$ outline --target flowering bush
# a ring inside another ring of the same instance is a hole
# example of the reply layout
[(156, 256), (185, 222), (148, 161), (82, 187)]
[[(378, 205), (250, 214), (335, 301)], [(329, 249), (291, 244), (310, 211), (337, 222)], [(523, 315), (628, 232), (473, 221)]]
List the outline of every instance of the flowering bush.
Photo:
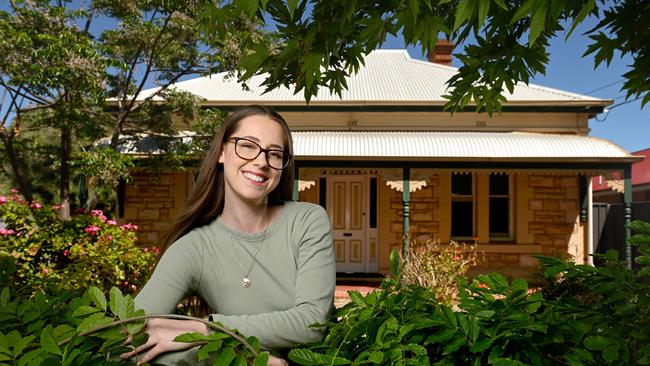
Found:
[(123, 293), (135, 293), (147, 278), (157, 257), (157, 249), (141, 249), (135, 245), (137, 226), (130, 224), (118, 226), (115, 221), (108, 219), (100, 210), (94, 210), (88, 213), (81, 211), (76, 213), (69, 222), (58, 219), (58, 206), (45, 205), (35, 202), (29, 205), (14, 191), (9, 195), (0, 195), (0, 222), (4, 221), (0, 228), (0, 286), (9, 286), (27, 294), (33, 293), (40, 290), (63, 289), (73, 292), (79, 292), (91, 286), (108, 289), (116, 285)]
[(452, 307), (457, 300), (459, 280), (464, 278), (470, 268), (477, 265), (480, 259), (477, 249), (477, 244), (469, 245), (451, 241), (449, 245), (442, 245), (437, 241), (428, 241), (424, 243), (417, 243), (413, 240), (409, 248), (408, 259), (403, 258), (400, 281), (407, 285), (416, 285), (432, 289), (438, 301)]

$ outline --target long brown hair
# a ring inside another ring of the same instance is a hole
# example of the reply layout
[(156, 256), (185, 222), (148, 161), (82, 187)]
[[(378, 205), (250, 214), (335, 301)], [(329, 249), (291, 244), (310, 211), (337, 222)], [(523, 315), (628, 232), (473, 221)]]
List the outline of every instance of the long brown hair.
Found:
[[(276, 112), (266, 107), (258, 105), (251, 105), (239, 109), (233, 112), (220, 127), (214, 139), (211, 147), (203, 161), (189, 197), (186, 207), (163, 239), (163, 251), (167, 249), (171, 244), (194, 228), (202, 226), (211, 222), (222, 213), (224, 206), (224, 184), (223, 165), (218, 161), (222, 151), (223, 143), (229, 138), (237, 127), (240, 121), (250, 116), (260, 115), (265, 116), (280, 124), (284, 132), (284, 150), (293, 157), (293, 145), (290, 131), (284, 119)], [(292, 158), (282, 172), (278, 186), (268, 194), (268, 205), (276, 205), (292, 199), (294, 174), (294, 162)]]

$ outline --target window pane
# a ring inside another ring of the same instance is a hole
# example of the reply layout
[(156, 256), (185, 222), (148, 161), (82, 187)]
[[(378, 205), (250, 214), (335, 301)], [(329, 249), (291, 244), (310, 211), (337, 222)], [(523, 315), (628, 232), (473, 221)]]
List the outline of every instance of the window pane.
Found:
[(496, 234), (509, 234), (509, 198), (505, 197), (490, 197), (489, 216), (489, 230), (491, 235)]
[(490, 177), (489, 187), (490, 195), (509, 195), (509, 175), (497, 175), (491, 174)]
[(472, 175), (466, 174), (452, 174), (452, 194), (457, 195), (472, 195)]
[(452, 237), (473, 237), (473, 202), (469, 201), (452, 201), (452, 209), (451, 220), (452, 224), (451, 233)]

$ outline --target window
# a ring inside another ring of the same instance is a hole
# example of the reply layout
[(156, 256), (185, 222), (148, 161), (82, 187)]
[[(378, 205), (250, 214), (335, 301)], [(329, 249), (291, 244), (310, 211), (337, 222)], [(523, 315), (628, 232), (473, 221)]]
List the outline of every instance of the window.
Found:
[(510, 200), (511, 192), (510, 176), (505, 174), (491, 174), (489, 178), (489, 231), (490, 239), (502, 240), (511, 239), (511, 198)]
[(474, 203), (473, 176), (468, 174), (452, 174), (451, 191), (451, 236), (455, 239), (467, 239), (474, 237)]

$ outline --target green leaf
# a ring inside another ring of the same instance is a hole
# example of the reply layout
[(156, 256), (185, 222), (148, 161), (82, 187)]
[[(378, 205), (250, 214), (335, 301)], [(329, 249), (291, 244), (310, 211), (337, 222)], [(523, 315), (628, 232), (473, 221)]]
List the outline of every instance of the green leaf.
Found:
[(471, 353), (480, 353), (482, 352), (491, 346), (495, 338), (491, 338), (489, 339), (482, 339), (474, 343), (470, 349)]
[(290, 360), (301, 365), (348, 365), (352, 363), (351, 361), (341, 357), (334, 357), (330, 355), (325, 355), (317, 353), (308, 349), (292, 349), (288, 355)]
[(458, 325), (455, 312), (450, 308), (446, 306), (442, 306), (442, 310), (451, 327), (456, 328)]
[(215, 365), (228, 365), (236, 358), (236, 354), (233, 348), (231, 347), (227, 347), (222, 349), (222, 350), (217, 356), (214, 362)]
[(77, 329), (78, 332), (83, 332), (98, 326), (110, 323), (114, 320), (108, 317), (107, 317), (102, 313), (97, 313), (91, 315), (83, 320), (78, 326)]
[(466, 340), (464, 336), (458, 334), (458, 336), (445, 346), (443, 351), (443, 355), (447, 355), (452, 353), (456, 351), (462, 346), (466, 344)]
[(477, 28), (481, 28), (488, 15), (491, 3), (491, 1), (479, 1), (478, 4), (478, 19)]
[[(197, 353), (197, 357), (199, 361), (202, 361), (209, 358), (210, 357), (210, 353), (212, 353), (216, 352), (220, 350), (223, 344), (224, 343), (220, 340), (216, 341), (211, 341), (204, 345), (199, 348)], [(177, 339), (174, 340), (177, 341)]]
[(425, 344), (443, 343), (447, 341), (453, 337), (456, 333), (456, 329), (446, 329), (448, 330), (440, 331), (431, 335), (426, 339)]
[(90, 288), (89, 288), (87, 292), (93, 302), (94, 303), (98, 306), (105, 311), (107, 310), (107, 302), (103, 292), (98, 288), (94, 286)]
[(605, 349), (608, 345), (612, 344), (612, 342), (609, 338), (601, 336), (589, 336), (584, 340), (584, 344), (587, 349), (592, 350), (601, 350)]
[(400, 259), (399, 252), (395, 249), (391, 251), (390, 256), (390, 265), (391, 275), (395, 278), (399, 278), (400, 276)]
[(529, 35), (529, 47), (532, 47), (536, 40), (545, 29), (546, 19), (548, 8), (549, 2), (544, 0), (539, 3), (539, 6), (535, 8), (531, 18), (530, 32)]
[(529, 0), (519, 7), (513, 16), (510, 22), (511, 25), (522, 19), (529, 14), (535, 2), (535, 0)]
[(55, 338), (53, 329), (51, 325), (48, 325), (41, 334), (40, 340), (40, 344), (42, 349), (49, 353), (59, 355), (63, 355), (59, 347)]
[(359, 291), (355, 290), (351, 290), (347, 292), (351, 301), (358, 305), (365, 305), (365, 301), (363, 296)]
[(287, 0), (287, 7), (291, 18), (295, 17), (294, 16), (294, 13), (296, 9), (298, 4), (298, 0)]
[(8, 287), (5, 287), (0, 294), (0, 308), (4, 308), (7, 306), (10, 296), (10, 292)]
[(175, 340), (173, 341), (187, 343), (191, 343), (203, 341), (207, 341), (211, 338), (208, 338), (210, 337), (197, 332), (193, 332), (191, 333), (185, 333), (180, 335), (173, 339)]
[(604, 360), (611, 363), (618, 359), (619, 355), (619, 348), (617, 344), (613, 344), (611, 345), (606, 347), (603, 351), (602, 355)]
[(92, 314), (100, 312), (102, 312), (102, 310), (91, 306), (81, 306), (79, 307), (73, 311), (72, 316), (73, 317), (83, 317)]
[(112, 287), (109, 292), (110, 297), (109, 302), (110, 309), (112, 313), (116, 315), (120, 319), (124, 319), (128, 318), (128, 312), (127, 314), (128, 308), (127, 303), (125, 298), (117, 287)]
[(577, 25), (581, 23), (592, 10), (594, 9), (595, 5), (595, 0), (589, 0), (574, 19), (574, 20), (565, 38), (566, 41), (571, 35), (575, 29)]
[(470, 20), (475, 9), (474, 8), (475, 3), (474, 0), (461, 0), (456, 8), (455, 18), (453, 30), (456, 31), (465, 21)]
[(259, 3), (258, 0), (238, 0), (237, 5), (247, 16), (252, 18), (258, 10)]
[(507, 11), (508, 9), (507, 5), (505, 4), (504, 0), (495, 0), (495, 2), (498, 6)]
[(33, 335), (28, 335), (23, 338), (19, 338), (14, 344), (13, 346), (13, 350), (12, 355), (13, 353), (14, 358), (17, 358), (22, 352), (26, 346), (32, 342), (36, 337)]
[(263, 351), (265, 352), (259, 352), (257, 356), (255, 358), (253, 362), (253, 366), (266, 366), (268, 362), (270, 355), (268, 351)]
[(476, 317), (484, 319), (490, 319), (495, 313), (495, 311), (489, 310), (481, 310), (475, 314), (476, 316)]
[(367, 362), (369, 363), (380, 364), (383, 362), (384, 358), (384, 353), (380, 351), (373, 351), (368, 357)]

